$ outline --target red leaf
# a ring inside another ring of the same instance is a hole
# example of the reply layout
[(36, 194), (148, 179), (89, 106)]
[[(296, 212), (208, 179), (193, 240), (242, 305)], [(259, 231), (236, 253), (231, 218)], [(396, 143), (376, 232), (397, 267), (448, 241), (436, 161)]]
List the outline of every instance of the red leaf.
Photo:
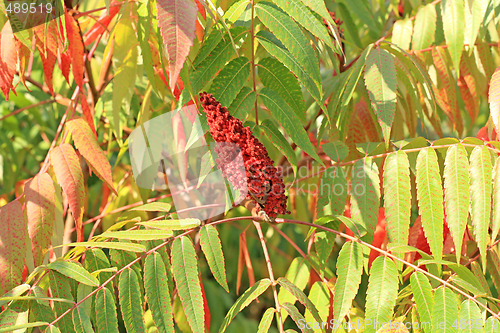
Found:
[(69, 51), (62, 53), (61, 50), (58, 50), (58, 63), (63, 75), (68, 83), (69, 83), (69, 75), (71, 67), (71, 56), (69, 55)]
[(57, 27), (55, 21), (51, 21), (47, 26), (47, 29), (45, 29), (45, 25), (40, 25), (34, 28), (35, 35), (36, 39), (36, 46), (39, 52), (42, 62), (45, 80), (45, 82), (50, 91), (53, 96), (54, 94), (52, 80), (53, 82), (53, 72), (57, 59), (58, 42), (57, 33)]
[(26, 88), (25, 75), (26, 67), (27, 67), (29, 59), (30, 59), (31, 53), (30, 49), (17, 39), (15, 39), (16, 47), (18, 53), (19, 61), (19, 78), (22, 83)]
[[(468, 89), (470, 97), (468, 95), (467, 98), (471, 98), (470, 100), (466, 101), (462, 93), (466, 107), (469, 108), (469, 115), (472, 109), (474, 113), (471, 115), (472, 123), (474, 123), (479, 112), (480, 103), (480, 99), (478, 97), (477, 86), (476, 81), (473, 75), (472, 75), (470, 66), (467, 60), (465, 55), (461, 57), (460, 66), (460, 81), (462, 81)], [(462, 88), (460, 91), (462, 92)]]
[(173, 91), (178, 77), (194, 40), (195, 35), (197, 12), (196, 4), (191, 0), (157, 0), (157, 16), (162, 37), (166, 48), (166, 52), (169, 62), (169, 81), (170, 89)]
[(495, 71), (491, 78), (488, 96), (489, 103), (490, 109), (490, 114), (497, 133), (500, 133), (500, 66)]
[(65, 16), (67, 36), (69, 44), (69, 50), (71, 57), (72, 61), (72, 65), (73, 75), (75, 79), (76, 84), (83, 90), (83, 83), (84, 61), (84, 46), (80, 32), (80, 29), (77, 22), (72, 15), (66, 12)]
[(26, 183), (24, 191), (25, 195), (25, 207), (28, 224), (28, 231), (31, 242), (35, 267), (41, 265), (44, 258), (45, 252), (49, 247), (55, 219), (55, 190), (52, 178), (46, 173), (36, 176), (31, 180)]
[(210, 332), (210, 327), (211, 315), (207, 300), (204, 288), (202, 279), (200, 274), (200, 283), (203, 300), (204, 312), (204, 316), (207, 332)]
[(0, 33), (0, 88), (5, 96), (7, 101), (9, 97), (9, 92), (11, 89), (14, 93), (13, 84), (13, 80), (16, 69), (17, 59), (15, 38), (13, 33), (9, 22), (7, 21), (2, 29)]
[(73, 139), (78, 150), (85, 159), (92, 170), (99, 178), (105, 182), (107, 186), (117, 194), (117, 193), (113, 185), (111, 167), (107, 159), (91, 129), (85, 120), (80, 118), (69, 121), (66, 125), (71, 133), (73, 134)]
[(24, 260), (26, 253), (27, 229), (21, 204), (16, 200), (0, 207), (0, 296), (17, 285), (21, 281), (23, 270)]
[[(388, 240), (386, 230), (386, 225), (385, 212), (384, 208), (379, 208), (378, 220), (372, 244), (374, 246), (381, 249), (386, 250)], [(381, 255), (381, 253), (372, 249), (369, 256), (369, 262), (368, 266), (371, 267), (371, 265), (376, 258)]]
[(79, 159), (76, 153), (71, 145), (65, 143), (53, 149), (50, 155), (51, 161), (57, 181), (61, 186), (68, 199), (69, 206), (73, 215), (77, 232), (77, 241), (82, 241), (84, 240), (82, 220), (84, 211), (85, 197), (84, 181)]
[(80, 93), (80, 100), (82, 108), (82, 112), (89, 126), (94, 134), (97, 140), (97, 137), (96, 130), (93, 121), (93, 116), (88, 103), (85, 95), (81, 92)]
[(84, 35), (85, 46), (87, 47), (107, 30), (108, 26), (111, 21), (121, 9), (121, 4), (113, 1), (110, 6), (109, 12), (106, 11), (94, 24)]

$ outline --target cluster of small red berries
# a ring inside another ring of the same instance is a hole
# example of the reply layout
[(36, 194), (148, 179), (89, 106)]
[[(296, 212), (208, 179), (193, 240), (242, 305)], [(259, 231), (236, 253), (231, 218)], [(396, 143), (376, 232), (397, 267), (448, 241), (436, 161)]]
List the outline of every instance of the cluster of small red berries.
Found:
[[(336, 13), (334, 12), (329, 12), (330, 15), (335, 24), (338, 29), (338, 30), (342, 37), (344, 36), (344, 29), (340, 27), (343, 23), (343, 21), (338, 18), (336, 18)], [(323, 19), (324, 24), (328, 27), (328, 25), (325, 19)]]
[[(268, 154), (266, 149), (258, 139), (254, 137), (249, 127), (244, 127), (241, 121), (229, 114), (226, 107), (222, 107), (220, 103), (210, 94), (204, 92), (200, 94), (200, 100), (204, 111), (207, 115), (207, 122), (209, 126), (211, 134), (215, 142), (221, 143), (223, 142), (236, 144), (240, 149), (245, 167), (246, 179), (248, 192), (247, 199), (253, 199), (258, 207), (264, 211), (268, 216), (273, 218), (280, 214), (287, 214), (287, 196), (284, 195), (285, 187), (280, 173), (274, 165)], [(227, 163), (221, 163), (224, 165), (221, 169), (223, 173), (237, 189), (240, 182), (238, 178), (238, 172), (231, 172), (231, 165)], [(234, 151), (224, 152), (216, 151), (219, 156), (224, 155), (223, 159), (227, 161), (234, 157)]]

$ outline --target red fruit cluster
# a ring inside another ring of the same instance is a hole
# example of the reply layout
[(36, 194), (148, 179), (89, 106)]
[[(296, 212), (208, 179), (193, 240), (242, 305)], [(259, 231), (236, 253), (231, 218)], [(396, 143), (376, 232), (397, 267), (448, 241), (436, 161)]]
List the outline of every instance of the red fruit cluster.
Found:
[[(280, 214), (287, 214), (287, 196), (284, 195), (285, 187), (280, 173), (274, 165), (268, 154), (266, 149), (258, 139), (254, 137), (249, 127), (244, 127), (240, 120), (230, 115), (225, 107), (222, 107), (220, 103), (210, 94), (204, 92), (200, 94), (200, 100), (204, 111), (207, 115), (207, 122), (210, 128), (210, 132), (215, 142), (221, 143), (223, 142), (236, 144), (241, 151), (245, 167), (247, 187), (248, 189), (247, 199), (253, 199), (256, 203), (257, 207), (263, 210), (268, 216), (273, 218)], [(221, 168), (223, 173), (234, 186), (238, 188), (239, 179), (237, 179), (238, 172), (231, 172), (231, 164), (223, 162)], [(219, 156), (224, 155), (223, 160), (229, 160), (234, 157), (234, 152), (224, 152), (216, 151)]]

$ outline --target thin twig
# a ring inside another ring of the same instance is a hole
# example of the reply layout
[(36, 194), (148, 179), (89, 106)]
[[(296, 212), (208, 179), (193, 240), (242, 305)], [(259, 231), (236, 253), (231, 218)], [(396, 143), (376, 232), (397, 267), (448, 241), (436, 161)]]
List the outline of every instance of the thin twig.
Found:
[(0, 117), (0, 121), (2, 121), (7, 118), (13, 116), (22, 112), (29, 109), (37, 107), (41, 105), (52, 103), (56, 102), (55, 101), (55, 99), (49, 99), (51, 100), (47, 100), (36, 103), (32, 105), (27, 106), (14, 111), (2, 117)]

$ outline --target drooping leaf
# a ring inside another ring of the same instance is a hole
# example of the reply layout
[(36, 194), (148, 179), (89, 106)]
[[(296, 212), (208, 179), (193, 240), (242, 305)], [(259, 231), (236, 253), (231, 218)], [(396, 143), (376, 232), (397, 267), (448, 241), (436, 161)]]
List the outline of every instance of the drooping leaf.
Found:
[[(293, 283), (300, 291), (304, 290), (310, 278), (310, 268), (306, 261), (302, 258), (294, 258), (290, 264), (285, 277), (289, 283)], [(286, 288), (280, 288), (278, 294), (278, 300), (280, 304), (285, 302), (289, 302), (294, 304), (297, 299), (295, 295)], [(282, 311), (281, 315), (284, 321), (286, 318), (286, 312)]]
[(379, 208), (380, 192), (380, 183), (378, 167), (374, 161), (370, 158), (366, 158), (355, 163), (352, 170), (351, 191), (351, 206), (352, 220), (364, 225), (367, 234), (362, 239), (370, 243), (371, 243), (376, 228)]
[(314, 81), (320, 93), (321, 99), (321, 79), (319, 69), (319, 62), (312, 47), (303, 33), (295, 22), (291, 18), (275, 5), (266, 1), (262, 1), (255, 5), (255, 10), (257, 15), (264, 25), (266, 25), (277, 38), (281, 41), (291, 54), (307, 72), (309, 77)]
[(146, 332), (146, 328), (143, 319), (143, 315), (140, 285), (139, 284), (138, 277), (134, 270), (128, 268), (121, 272), (119, 279), (119, 294), (120, 306), (125, 326), (128, 332)]
[(42, 264), (46, 251), (50, 245), (50, 241), (54, 226), (55, 212), (55, 190), (52, 178), (46, 173), (42, 174), (37, 174), (33, 179), (26, 183), (24, 191), (25, 195), (25, 208), (27, 219), (29, 237), (31, 240), (31, 245), (35, 267)]
[(321, 105), (321, 94), (319, 89), (314, 80), (303, 66), (300, 61), (295, 58), (280, 40), (279, 40), (271, 33), (265, 30), (257, 32), (256, 37), (260, 44), (273, 56), (281, 62), (297, 76), (299, 80), (306, 88), (316, 101)]
[(434, 4), (429, 4), (420, 8), (417, 13), (415, 18), (414, 31), (412, 41), (412, 50), (420, 50), (426, 48), (431, 45), (434, 41), (434, 36), (436, 28), (436, 24), (437, 16), (435, 6)]
[(141, 244), (130, 243), (118, 242), (76, 242), (68, 244), (64, 244), (64, 246), (78, 246), (102, 248), (119, 250), (135, 252), (145, 252), (145, 247)]
[(273, 319), (274, 314), (276, 313), (276, 309), (272, 308), (268, 308), (262, 316), (261, 320), (259, 324), (257, 333), (267, 333), (269, 330), (271, 326)]
[[(426, 276), (422, 273), (417, 271), (410, 276), (410, 282), (418, 313), (419, 317), (422, 322), (431, 323), (433, 310), (434, 301), (432, 292), (432, 288)], [(424, 327), (426, 333), (430, 333), (430, 325), (425, 329)]]
[(113, 185), (111, 167), (97, 140), (93, 134), (91, 129), (85, 120), (79, 118), (67, 122), (66, 125), (71, 133), (72, 133), (75, 144), (81, 154), (85, 159), (87, 163), (95, 174), (102, 180), (105, 182), (109, 189), (111, 189), (116, 195), (117, 192)]
[(318, 310), (316, 307), (303, 292), (300, 288), (295, 285), (285, 278), (280, 277), (277, 281), (280, 285), (280, 286), (286, 290), (291, 294), (303, 305), (304, 305), (307, 310), (309, 310), (316, 321), (321, 322), (321, 318), (320, 318)]
[(169, 212), (172, 208), (171, 204), (162, 202), (153, 202), (149, 203), (132, 208), (131, 211), (145, 211), (164, 212)]
[(69, 46), (69, 50), (71, 57), (72, 69), (75, 82), (80, 88), (83, 92), (83, 75), (85, 66), (84, 65), (84, 58), (85, 54), (84, 47), (80, 30), (78, 23), (75, 19), (72, 14), (67, 13), (64, 15), (65, 19), (65, 24), (68, 42)]
[(8, 20), (3, 27), (0, 33), (0, 88), (4, 94), (7, 101), (9, 98), (9, 92), (10, 90), (14, 91), (13, 84), (12, 86), (14, 75), (16, 72), (17, 57), (15, 44), (15, 38)]
[(22, 274), (27, 245), (28, 235), (22, 207), (19, 201), (15, 200), (1, 207), (0, 208), (0, 294), (3, 294), (18, 285), (21, 281)]
[(468, 217), (469, 195), (469, 173), (468, 175), (469, 166), (467, 153), (464, 147), (460, 144), (449, 147), (445, 158), (444, 179), (445, 201), (445, 207), (447, 222), (449, 228), (455, 244), (457, 262), (459, 262), (461, 255), (462, 243)]
[(432, 253), (436, 259), (441, 259), (443, 246), (443, 223), (444, 219), (443, 204), (443, 193), (439, 168), (436, 152), (433, 148), (425, 148), (418, 153), (416, 168), (416, 181), (418, 205), (420, 214), (422, 219), (422, 225)]
[(242, 56), (231, 61), (222, 69), (213, 81), (210, 90), (209, 90), (218, 101), (224, 106), (229, 106), (234, 100), (246, 81), (250, 73), (250, 62), (246, 57)]
[(139, 222), (136, 224), (146, 226), (144, 227), (166, 230), (185, 230), (193, 228), (200, 226), (201, 222), (199, 219), (191, 218), (185, 218), (187, 219), (171, 220), (158, 220), (142, 222)]
[(58, 40), (57, 31), (57, 27), (55, 21), (52, 21), (45, 25), (40, 25), (34, 28), (34, 33), (36, 42), (36, 46), (39, 52), (40, 57), (42, 61), (42, 65), (44, 74), (45, 82), (49, 90), (52, 95), (54, 94), (53, 85), (53, 72), (57, 59)]
[(169, 63), (169, 83), (171, 91), (173, 91), (180, 73), (195, 37), (195, 25), (197, 17), (197, 7), (193, 0), (159, 0), (157, 3), (157, 17), (162, 37)]
[[(69, 280), (63, 275), (53, 270), (48, 270), (49, 283), (52, 294), (52, 297), (74, 301), (71, 291)], [(59, 329), (63, 332), (71, 332), (74, 330), (73, 325), (71, 313), (64, 316), (58, 321), (57, 325)], [(73, 306), (71, 303), (61, 302), (54, 302), (53, 305), (57, 318), (60, 316)]]
[(313, 332), (309, 325), (300, 325), (301, 323), (305, 323), (305, 319), (295, 306), (290, 303), (286, 302), (282, 304), (281, 303), (282, 308), (288, 313), (297, 326), (302, 327), (300, 331), (308, 333), (313, 333)]
[(434, 297), (434, 304), (432, 312), (432, 332), (437, 332), (450, 333), (457, 332), (457, 326), (452, 324), (455, 322), (458, 317), (458, 303), (456, 294), (448, 288), (441, 286), (436, 291)]
[(450, 52), (453, 64), (457, 73), (459, 73), (461, 56), (464, 45), (464, 29), (463, 29), (465, 20), (464, 7), (464, 0), (445, 0), (441, 2), (441, 6), (443, 26), (446, 43)]
[(80, 265), (75, 262), (67, 260), (57, 260), (47, 265), (47, 268), (54, 270), (64, 275), (81, 283), (91, 286), (99, 286), (99, 281)]
[(337, 259), (337, 283), (335, 284), (334, 303), (334, 318), (339, 321), (342, 321), (351, 307), (352, 302), (358, 290), (361, 281), (361, 277), (363, 269), (363, 249), (359, 243), (349, 241), (344, 244)]
[(491, 237), (492, 242), (495, 241), (500, 231), (500, 158), (496, 158), (494, 169), (493, 193), (493, 205), (492, 207), (493, 211), (493, 215), (491, 229), (492, 230)]
[(166, 268), (161, 255), (157, 252), (153, 252), (147, 256), (144, 266), (144, 283), (147, 299), (147, 301), (152, 312), (153, 319), (159, 332), (163, 333), (168, 332), (174, 332), (173, 325), (173, 318), (171, 302), (168, 285), (168, 278)]
[(266, 278), (259, 281), (254, 284), (241, 295), (232, 306), (228, 312), (219, 330), (219, 333), (225, 332), (227, 328), (236, 315), (242, 310), (246, 307), (255, 299), (267, 290), (271, 284), (270, 280)]
[(227, 284), (224, 255), (222, 249), (221, 243), (219, 238), (217, 229), (211, 225), (206, 225), (200, 229), (200, 242), (202, 250), (205, 255), (211, 271), (218, 283), (229, 293), (229, 288)]
[(335, 162), (339, 163), (344, 160), (347, 156), (349, 151), (348, 147), (342, 142), (340, 141), (333, 141), (335, 142), (330, 142), (326, 143), (321, 146), (322, 148), (329, 157)]
[(195, 250), (189, 237), (183, 237), (175, 239), (172, 246), (172, 255), (173, 273), (176, 283), (179, 295), (189, 324), (192, 330), (196, 332), (204, 332), (205, 324), (203, 301), (198, 273), (198, 265)]
[(266, 118), (260, 125), (261, 128), (263, 128), (263, 132), (269, 137), (272, 142), (284, 155), (292, 166), (293, 167), (297, 165), (297, 158), (293, 150), (288, 142), (283, 135), (272, 121)]
[(488, 241), (488, 232), (490, 221), (492, 188), (491, 184), (492, 176), (492, 165), (490, 152), (486, 146), (478, 146), (473, 149), (470, 158), (470, 189), (471, 207), (470, 209), (474, 235), (476, 241), (481, 254), (483, 265), (483, 270), (486, 271), (486, 249)]
[(408, 157), (404, 151), (400, 150), (389, 155), (386, 159), (384, 165), (384, 183), (384, 201), (385, 215), (387, 226), (387, 235), (390, 242), (401, 244), (407, 244), (410, 224), (411, 204), (410, 167)]
[[(330, 290), (324, 282), (319, 281), (314, 283), (310, 290), (308, 297), (318, 310), (319, 315), (321, 319), (320, 323), (321, 322), (326, 322), (329, 314), (330, 304)], [(306, 322), (315, 322), (316, 320), (308, 309), (306, 309), (304, 315)], [(313, 328), (315, 332), (321, 332), (321, 330)]]
[(267, 107), (296, 144), (308, 154), (316, 160), (321, 163), (321, 161), (304, 128), (294, 114), (290, 114), (289, 110), (286, 109), (286, 103), (280, 95), (270, 88), (265, 87), (260, 90), (259, 96)]
[(115, 333), (119, 332), (118, 328), (118, 324), (115, 301), (111, 292), (108, 288), (104, 287), (96, 293), (96, 302), (95, 307), (101, 311), (96, 311), (96, 325), (98, 332)]
[(372, 107), (376, 115), (382, 131), (387, 146), (390, 139), (390, 134), (395, 112), (396, 102), (397, 74), (393, 56), (387, 50), (380, 48), (373, 48), (366, 59), (365, 76), (365, 83), (371, 102)]
[(289, 106), (290, 106), (301, 121), (305, 121), (305, 114), (306, 110), (303, 95), (297, 78), (278, 60), (272, 57), (268, 57), (259, 61), (258, 73), (263, 85), (272, 89), (282, 96)]
[(70, 145), (66, 143), (56, 147), (52, 150), (50, 155), (51, 161), (57, 181), (61, 186), (68, 199), (70, 209), (71, 209), (75, 222), (78, 237), (77, 238), (78, 241), (83, 241), (83, 229), (82, 220), (84, 211), (85, 199), (85, 192), (83, 175), (78, 156), (74, 150)]
[(94, 331), (89, 317), (85, 311), (84, 312), (83, 306), (80, 305), (75, 308), (72, 312), (72, 319), (74, 326), (74, 331), (77, 333), (93, 333)]
[(489, 105), (491, 118), (495, 127), (497, 133), (500, 133), (500, 67), (498, 67), (491, 78), (490, 83), (489, 89), (488, 96)]

